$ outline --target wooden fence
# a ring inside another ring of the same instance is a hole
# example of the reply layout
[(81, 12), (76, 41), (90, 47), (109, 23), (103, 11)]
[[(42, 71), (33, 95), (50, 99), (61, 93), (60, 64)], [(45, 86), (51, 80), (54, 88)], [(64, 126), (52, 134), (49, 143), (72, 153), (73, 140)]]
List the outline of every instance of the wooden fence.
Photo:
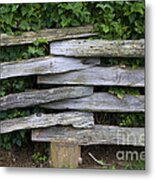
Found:
[[(95, 124), (93, 113), (96, 112), (144, 112), (144, 95), (135, 96), (127, 95), (120, 99), (114, 95), (104, 92), (95, 92), (93, 87), (100, 86), (113, 86), (136, 87), (144, 87), (144, 68), (132, 69), (117, 66), (107, 67), (103, 67), (100, 63), (100, 57), (120, 57), (131, 58), (144, 58), (144, 40), (119, 40), (115, 41), (99, 40), (91, 40), (85, 38), (97, 35), (92, 32), (92, 26), (85, 27), (44, 30), (37, 33), (31, 32), (25, 33), (21, 36), (14, 37), (1, 34), (1, 46), (6, 46), (26, 44), (32, 43), (37, 38), (46, 38), (50, 44), (50, 55), (46, 57), (35, 58), (26, 60), (0, 63), (0, 80), (16, 77), (23, 76), (37, 75), (37, 80), (38, 84), (58, 85), (58, 88), (43, 89), (32, 90), (14, 94), (10, 94), (0, 98), (0, 111), (16, 108), (36, 106), (51, 110), (55, 113), (43, 114), (35, 114), (27, 117), (4, 120), (0, 122), (0, 132), (1, 134), (23, 129), (32, 129), (32, 140), (36, 141), (51, 142), (51, 155), (50, 159), (52, 167), (77, 167), (79, 161), (81, 145), (104, 144), (129, 145), (138, 146), (144, 146), (144, 128), (135, 128), (99, 125)], [(75, 39), (77, 38), (84, 38), (86, 39)]]

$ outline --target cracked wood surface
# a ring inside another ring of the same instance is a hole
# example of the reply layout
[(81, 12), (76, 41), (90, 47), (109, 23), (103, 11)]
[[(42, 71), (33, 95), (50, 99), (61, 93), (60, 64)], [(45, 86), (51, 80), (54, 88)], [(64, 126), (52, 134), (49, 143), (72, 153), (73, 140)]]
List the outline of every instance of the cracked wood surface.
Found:
[(34, 90), (27, 92), (17, 93), (8, 95), (0, 98), (0, 111), (3, 111), (8, 109), (19, 108), (25, 107), (38, 105), (54, 101), (63, 100), (61, 99), (75, 98), (90, 95), (93, 93), (93, 87), (85, 87), (79, 86), (77, 87), (65, 87), (48, 89), (40, 90)]
[(79, 145), (87, 145), (102, 144), (123, 145), (143, 146), (145, 145), (144, 128), (132, 128), (113, 126), (109, 126), (95, 125), (94, 128), (88, 129), (77, 129), (70, 127), (51, 127), (49, 128), (32, 130), (32, 140), (35, 141), (50, 142), (58, 140), (66, 140), (72, 138), (73, 138), (77, 141)]
[(97, 112), (144, 112), (144, 96), (140, 95), (138, 96), (126, 95), (121, 99), (120, 100), (117, 96), (107, 93), (95, 93), (91, 95), (86, 97), (74, 99), (68, 99), (57, 102), (49, 103), (42, 105), (41, 106), (41, 107), (49, 109), (62, 110), (66, 110), (70, 109), (71, 110), (75, 110)]
[(92, 67), (94, 65), (99, 63), (99, 59), (95, 58), (75, 58), (61, 57), (57, 57), (48, 56), (44, 57), (36, 58), (25, 60), (17, 61), (0, 63), (0, 71), (1, 71), (0, 75), (0, 79), (4, 79), (14, 77), (21, 76), (36, 75), (49, 74), (53, 74), (62, 73), (75, 70), (79, 70)]
[(106, 40), (87, 40), (81, 39), (79, 40), (69, 40), (57, 42), (52, 42), (50, 45), (50, 51), (52, 55), (60, 55), (78, 57), (131, 57), (144, 58), (145, 49), (144, 46), (144, 39), (138, 40), (114, 40), (110, 41)]
[(123, 86), (140, 87), (144, 87), (144, 69), (124, 69), (116, 66), (114, 67), (94, 67), (78, 71), (68, 72), (69, 73), (50, 75), (38, 76), (38, 83), (43, 84), (53, 84), (72, 85), (88, 85), (99, 86), (103, 85), (110, 86)]
[(0, 121), (0, 132), (1, 134), (10, 132), (23, 129), (28, 129), (46, 127), (58, 125), (71, 125), (75, 128), (90, 128), (94, 126), (94, 122), (93, 113), (77, 112), (63, 112), (65, 113), (61, 113), (43, 114), (42, 113), (31, 115), (32, 116), (18, 118)]
[(54, 41), (68, 39), (85, 37), (89, 37), (92, 36), (97, 35), (97, 33), (93, 33), (93, 27), (90, 25), (86, 26), (74, 27), (67, 28), (49, 29), (44, 29), (37, 32), (29, 31), (30, 32), (25, 32), (21, 35), (15, 36), (8, 35), (3, 33), (0, 34), (0, 46), (6, 46), (17, 45), (30, 44), (32, 43), (39, 38), (45, 39), (49, 42)]

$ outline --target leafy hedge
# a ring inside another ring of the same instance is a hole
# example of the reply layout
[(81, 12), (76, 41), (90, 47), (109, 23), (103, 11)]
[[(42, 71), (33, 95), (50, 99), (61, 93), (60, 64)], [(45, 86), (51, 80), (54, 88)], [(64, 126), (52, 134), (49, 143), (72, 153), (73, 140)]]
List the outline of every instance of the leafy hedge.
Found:
[(29, 4), (19, 4), (1, 5), (0, 10), (0, 16), (1, 32), (9, 34), (20, 34), (25, 31), (31, 31), (29, 30), (37, 31), (44, 28), (66, 27), (77, 26), (85, 24), (94, 24), (95, 30), (99, 31), (103, 38), (114, 39), (112, 38), (125, 39), (131, 39), (140, 38), (144, 36), (144, 2), (125, 2), (81, 2), (63, 3)]
[[(2, 4), (0, 7), (0, 33), (6, 33), (10, 35), (16, 35), (21, 34), (26, 31), (37, 31), (44, 28), (58, 28), (80, 26), (80, 25), (91, 24), (94, 26), (94, 31), (100, 32), (97, 38), (110, 39), (135, 39), (144, 38), (144, 1), (140, 2), (119, 2), (83, 2), (61, 3), (23, 4)], [(0, 48), (1, 53), (0, 56), (0, 61), (2, 62), (6, 61), (19, 60), (27, 58), (36, 57), (49, 54), (48, 53), (46, 42), (43, 42), (38, 40), (38, 41), (31, 45), (6, 47)], [(37, 88), (36, 79), (33, 75), (33, 77), (16, 78), (14, 79), (4, 80), (0, 82), (0, 96), (4, 96), (11, 93), (21, 92), (26, 89)], [(9, 149), (13, 143), (14, 144), (21, 146), (23, 142), (26, 142), (27, 136), (26, 131), (20, 131), (5, 135), (1, 135), (0, 140), (0, 146)], [(9, 111), (1, 112), (0, 116), (0, 120), (25, 116), (41, 110), (37, 108), (31, 109), (16, 109)], [(118, 65), (122, 64), (134, 68), (141, 66), (144, 66), (144, 60), (136, 59), (130, 61), (122, 59), (121, 61), (117, 59), (103, 59), (103, 65)], [(132, 114), (114, 115), (121, 119), (119, 125), (135, 125), (138, 117), (144, 125), (144, 114), (140, 114), (136, 115)], [(102, 89), (114, 94), (115, 94), (120, 98), (126, 93), (139, 94), (142, 90), (133, 89), (113, 88)]]

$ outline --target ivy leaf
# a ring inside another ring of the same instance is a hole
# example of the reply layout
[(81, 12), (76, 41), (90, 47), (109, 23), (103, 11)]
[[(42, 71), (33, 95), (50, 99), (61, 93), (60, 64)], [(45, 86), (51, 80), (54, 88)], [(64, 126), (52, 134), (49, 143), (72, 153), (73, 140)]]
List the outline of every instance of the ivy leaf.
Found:
[(17, 139), (16, 143), (20, 148), (22, 144), (22, 143), (20, 139)]
[(30, 27), (28, 23), (24, 20), (24, 22), (23, 20), (19, 26), (22, 30), (30, 30)]
[(48, 44), (48, 43), (47, 39), (43, 38), (38, 38), (32, 43), (36, 46), (38, 46), (43, 43)]
[(23, 139), (25, 136), (25, 131), (19, 131), (20, 134)]
[(12, 8), (12, 12), (14, 12), (18, 9), (19, 5), (13, 5)]
[(103, 32), (108, 33), (110, 29), (109, 30), (109, 26), (108, 26), (104, 24), (103, 23), (102, 28)]

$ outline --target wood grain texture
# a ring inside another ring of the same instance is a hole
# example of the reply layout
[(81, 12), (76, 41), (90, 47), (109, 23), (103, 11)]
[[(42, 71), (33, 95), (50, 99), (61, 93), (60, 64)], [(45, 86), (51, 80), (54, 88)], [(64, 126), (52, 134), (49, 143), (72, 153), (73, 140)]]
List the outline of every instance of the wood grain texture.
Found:
[(42, 105), (41, 106), (41, 107), (49, 109), (60, 109), (62, 110), (67, 109), (84, 111), (99, 112), (144, 112), (144, 96), (136, 96), (126, 95), (121, 99), (120, 99), (115, 96), (111, 94), (105, 93), (94, 93), (94, 94), (87, 97), (81, 98), (76, 99), (64, 100), (57, 102), (50, 103)]
[(79, 159), (81, 155), (81, 150), (80, 146), (79, 146), (77, 141), (72, 138), (65, 141), (55, 141), (50, 143), (50, 166), (53, 168), (77, 168), (79, 163)]
[(35, 75), (62, 73), (74, 70), (78, 70), (87, 68), (91, 67), (95, 64), (97, 64), (99, 63), (99, 59), (91, 58), (92, 59), (82, 58), (77, 58), (58, 57), (46, 56), (48, 57), (43, 57), (30, 59), (28, 60), (16, 61), (10, 62), (0, 63), (0, 71), (1, 71), (0, 75), (0, 79), (4, 79), (12, 77), (20, 76)]
[(61, 40), (68, 39), (86, 37), (88, 37), (93, 36), (98, 34), (96, 33), (92, 33), (93, 29), (93, 27), (91, 26), (86, 26), (82, 27), (72, 27), (68, 28), (50, 29), (44, 29), (37, 32), (31, 32), (33, 31), (22, 33), (24, 34), (16, 36), (12, 36), (5, 34), (1, 34), (1, 39), (0, 46), (6, 46), (17, 45), (28, 44), (33, 43), (36, 39), (41, 38), (45, 39), (50, 42), (51, 41)]
[(103, 85), (110, 86), (124, 86), (139, 87), (143, 87), (144, 85), (144, 69), (137, 69), (133, 70), (129, 69), (125, 69), (118, 67), (94, 67), (83, 70), (70, 72), (68, 73), (52, 75), (39, 76), (38, 79), (38, 83), (43, 84), (54, 84), (73, 85), (88, 85), (99, 86)]
[(20, 108), (24, 107), (33, 106), (46, 103), (53, 101), (57, 101), (59, 100), (71, 98), (75, 98), (83, 96), (91, 95), (93, 92), (93, 87), (85, 87), (79, 86), (77, 87), (66, 87), (56, 88), (41, 90), (31, 90), (33, 91), (19, 93), (13, 94), (8, 95), (0, 98), (0, 111), (4, 111), (4, 110), (16, 108), (20, 107)]
[(10, 132), (18, 130), (27, 129), (37, 128), (53, 126), (58, 125), (71, 125), (76, 128), (91, 128), (94, 126), (94, 122), (93, 113), (75, 112), (63, 112), (65, 113), (61, 113), (43, 114), (41, 113), (32, 115), (27, 117), (23, 117), (19, 118), (11, 119), (0, 121), (0, 132), (1, 134)]
[(66, 140), (70, 138), (74, 138), (78, 141), (79, 145), (86, 145), (101, 144), (126, 145), (143, 146), (145, 145), (144, 138), (144, 128), (130, 128), (113, 126), (109, 126), (95, 125), (95, 127), (90, 129), (83, 129), (81, 130), (69, 127), (54, 127), (42, 129), (37, 129), (32, 131), (32, 140), (34, 141), (51, 142), (57, 140)]
[(141, 58), (139, 57), (144, 57), (144, 39), (138, 40), (114, 40), (110, 41), (106, 40), (86, 40), (80, 39), (82, 40), (71, 40), (56, 42), (52, 42), (50, 46), (50, 50), (51, 54), (56, 55), (60, 55), (78, 57), (136, 57)]

